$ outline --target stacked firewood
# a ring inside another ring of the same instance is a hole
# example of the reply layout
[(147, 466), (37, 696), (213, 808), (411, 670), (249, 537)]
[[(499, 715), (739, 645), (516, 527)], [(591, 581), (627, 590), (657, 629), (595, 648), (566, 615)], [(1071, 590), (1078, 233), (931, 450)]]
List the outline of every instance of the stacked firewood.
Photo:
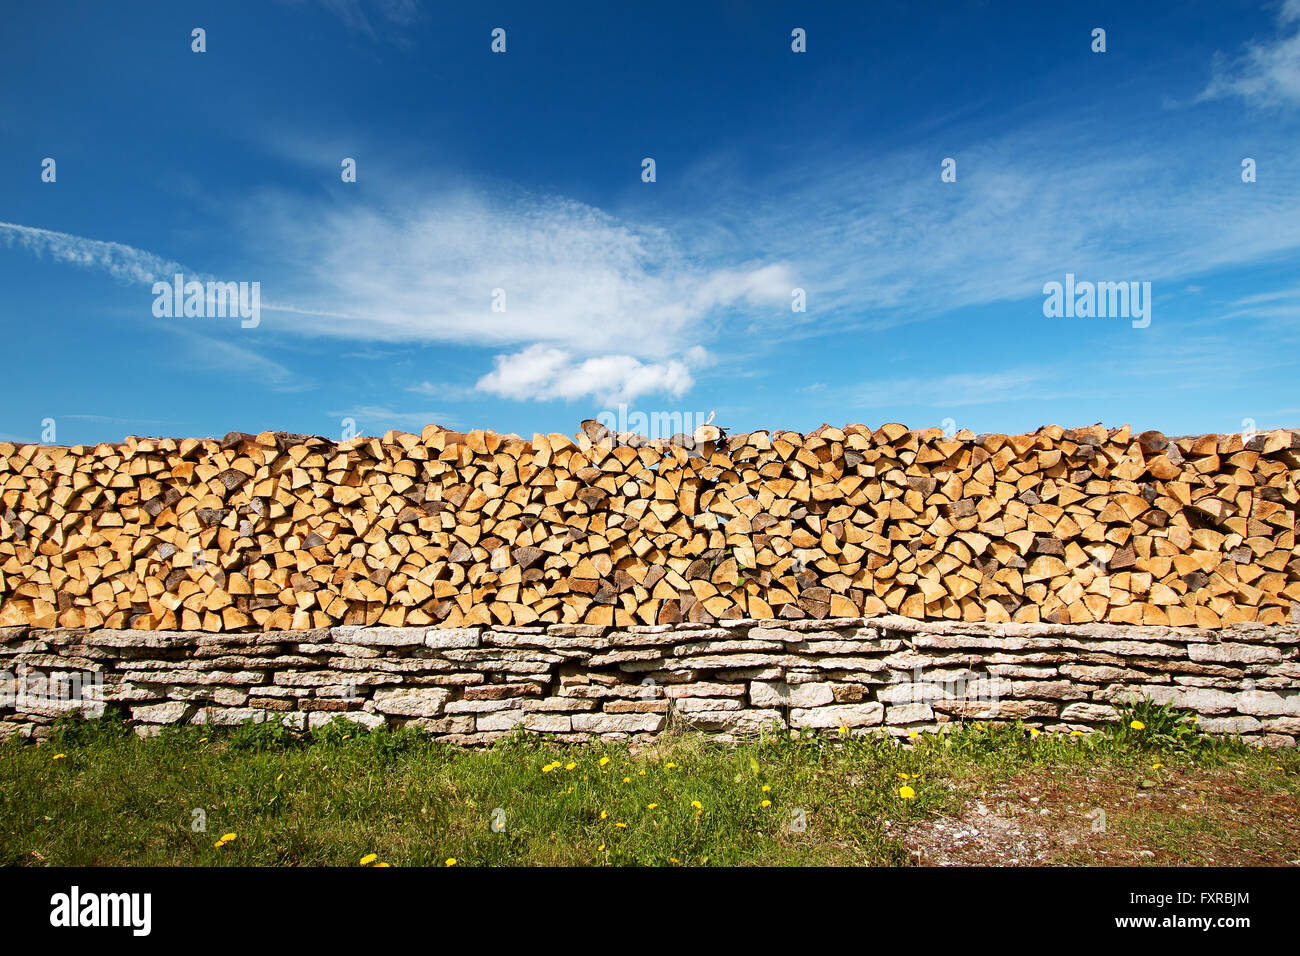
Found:
[(438, 428), (344, 441), (268, 432), (209, 440), (144, 439), (72, 448), (0, 443), (0, 626), (226, 631), (300, 629), (338, 625), (441, 626), (561, 624), (628, 625), (884, 615), (998, 622), (1117, 623), (1206, 627), (1288, 621), (1300, 596), (1300, 557), (1294, 544), (1300, 435), (1290, 431), (1169, 439), (1157, 432), (1051, 426), (1020, 436), (915, 431), (898, 424), (728, 435), (713, 425), (666, 441), (611, 433), (592, 420), (576, 435), (519, 436)]

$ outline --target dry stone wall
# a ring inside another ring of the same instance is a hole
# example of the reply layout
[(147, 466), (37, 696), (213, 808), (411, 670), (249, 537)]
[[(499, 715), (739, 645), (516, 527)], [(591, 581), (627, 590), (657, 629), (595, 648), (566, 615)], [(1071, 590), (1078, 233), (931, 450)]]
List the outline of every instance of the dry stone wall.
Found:
[(1293, 431), (1170, 439), (1156, 432), (1050, 426), (1022, 436), (912, 431), (900, 425), (823, 427), (808, 435), (785, 431), (729, 436), (708, 425), (686, 442), (649, 441), (588, 422), (580, 434), (516, 436), (439, 429), (343, 442), (277, 433), (228, 435), (224, 440), (130, 439), (122, 444), (62, 447), (0, 443), (0, 626), (227, 633), (305, 631), (342, 626), (480, 628), (565, 624), (611, 627), (763, 619), (790, 621), (898, 614), (912, 619), (1219, 628), (1239, 623), (1284, 624), (1300, 599), (1300, 563), (1294, 546), (1300, 437)]
[(1116, 703), (1146, 697), (1197, 712), (1204, 731), (1246, 736), (1267, 745), (1293, 745), (1300, 734), (1300, 626), (1244, 624), (1218, 630), (1143, 626), (928, 622), (891, 617), (614, 627), (580, 624), (446, 628), (339, 626), (321, 629), (233, 633), (11, 627), (0, 629), (0, 734), (43, 735), (54, 718), (74, 710), (96, 715), (108, 704), (123, 708), (142, 734), (172, 723), (227, 725), (270, 720), (310, 729), (341, 716), (370, 727), (411, 725), (457, 744), (484, 745), (519, 727), (567, 742), (600, 737), (647, 739), (676, 728), (692, 728), (730, 739), (774, 729), (904, 735), (937, 730), (960, 720), (1021, 721), (1047, 731), (1088, 731), (1116, 717)]

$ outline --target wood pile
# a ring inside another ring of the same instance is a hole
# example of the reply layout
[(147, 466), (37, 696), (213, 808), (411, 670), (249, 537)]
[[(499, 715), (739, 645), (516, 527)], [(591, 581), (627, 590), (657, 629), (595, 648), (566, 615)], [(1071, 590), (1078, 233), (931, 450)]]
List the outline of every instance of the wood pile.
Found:
[(1300, 558), (1295, 543), (1300, 434), (1291, 431), (1169, 439), (1157, 432), (1049, 426), (1021, 436), (915, 431), (898, 424), (728, 435), (711, 424), (673, 441), (614, 435), (592, 420), (576, 435), (518, 436), (438, 428), (342, 441), (280, 433), (230, 434), (224, 440), (131, 438), (120, 444), (66, 447), (0, 443), (0, 626), (226, 631), (301, 629), (338, 625), (433, 626), (588, 624), (621, 627), (637, 624), (900, 615), (916, 619), (1197, 626), (1287, 622), (1300, 595)]

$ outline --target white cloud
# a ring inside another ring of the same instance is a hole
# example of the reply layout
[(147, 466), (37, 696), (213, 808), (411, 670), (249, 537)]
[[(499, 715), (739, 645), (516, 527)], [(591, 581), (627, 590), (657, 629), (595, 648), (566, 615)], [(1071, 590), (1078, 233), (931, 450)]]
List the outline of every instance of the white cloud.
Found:
[[(1243, 54), (1233, 59), (1215, 57), (1213, 78), (1199, 99), (1217, 99), (1234, 96), (1264, 106), (1300, 105), (1300, 0), (1286, 0), (1279, 13), (1278, 25), (1282, 35), (1274, 39), (1246, 44)], [(1285, 32), (1288, 28), (1293, 31), (1289, 35)]]
[(553, 347), (537, 344), (513, 354), (496, 356), (494, 370), (481, 378), (476, 385), (479, 390), (514, 400), (575, 400), (590, 396), (606, 404), (630, 402), (643, 395), (658, 393), (677, 398), (691, 388), (695, 381), (687, 364), (699, 362), (700, 350), (692, 350), (692, 354), (662, 362), (642, 362), (631, 355), (604, 355), (578, 361), (572, 353)]
[[(277, 328), (382, 341), (448, 342), (470, 346), (513, 347), (477, 385), (480, 390), (517, 399), (598, 397), (607, 400), (657, 393), (679, 396), (694, 383), (688, 367), (703, 365), (703, 337), (734, 314), (780, 317), (787, 312), (795, 277), (784, 262), (710, 263), (691, 253), (687, 243), (664, 228), (627, 222), (585, 204), (559, 199), (506, 201), (464, 191), (393, 204), (399, 211), (352, 207), (321, 210), (284, 195), (259, 204), (264, 243), (300, 266), (288, 286), (277, 284), (279, 300), (287, 295), (300, 305), (263, 304), (263, 310), (292, 313)], [(493, 311), (494, 296), (504, 296), (504, 311)]]
[[(633, 355), (645, 358), (669, 357), (697, 343), (701, 324), (731, 310), (768, 311), (777, 316), (788, 301), (795, 279), (781, 262), (703, 265), (667, 229), (625, 222), (589, 205), (562, 199), (504, 201), (464, 191), (397, 203), (387, 209), (350, 206), (324, 210), (291, 196), (269, 197), (260, 205), (261, 241), (298, 266), (288, 285), (277, 285), (276, 301), (292, 298), (298, 305), (274, 308), (293, 312), (293, 329), (373, 340), (447, 342), (494, 347), (543, 343), (584, 355)], [(495, 289), (504, 297), (504, 311), (493, 311)]]
[[(481, 379), (478, 389), (509, 397), (574, 399), (588, 395), (626, 400), (655, 391), (677, 396), (694, 384), (689, 369), (707, 363), (707, 352), (699, 342), (705, 323), (734, 310), (778, 312), (788, 301), (794, 279), (782, 263), (707, 268), (697, 265), (664, 229), (631, 226), (587, 205), (561, 200), (502, 204), (468, 194), (432, 200), (398, 215), (372, 209), (314, 210), (284, 196), (264, 209), (268, 238), (298, 267), (263, 281), (263, 311), (287, 316), (275, 330), (306, 335), (326, 334), (372, 341), (420, 341), (529, 348), (498, 360), (496, 369)], [(0, 222), (0, 235), (36, 253), (145, 284), (180, 272), (201, 280), (209, 277), (141, 249), (41, 229)], [(287, 369), (257, 354), (225, 344), (214, 346), (223, 362), (244, 366), (282, 384), (291, 377)], [(505, 312), (491, 311), (496, 289), (504, 290)], [(465, 397), (464, 387), (440, 386), (443, 397)], [(267, 294), (274, 288), (293, 296), (294, 304)], [(420, 393), (435, 394), (435, 386), (423, 382)]]

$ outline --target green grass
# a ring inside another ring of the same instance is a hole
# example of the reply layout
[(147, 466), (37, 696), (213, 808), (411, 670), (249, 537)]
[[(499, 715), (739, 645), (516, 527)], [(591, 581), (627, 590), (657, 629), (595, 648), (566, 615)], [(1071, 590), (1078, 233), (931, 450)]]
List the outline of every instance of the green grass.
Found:
[[(1296, 817), (1300, 764), (1295, 751), (1267, 752), (1162, 728), (1148, 740), (1125, 724), (1093, 737), (1032, 736), (1024, 728), (969, 726), (943, 736), (917, 737), (904, 746), (878, 737), (773, 738), (728, 747), (698, 736), (677, 736), (636, 752), (614, 743), (561, 747), (521, 734), (484, 751), (466, 751), (434, 742), (417, 732), (367, 732), (343, 721), (306, 736), (264, 724), (227, 731), (185, 726), (142, 740), (116, 720), (61, 723), (53, 738), (37, 746), (13, 740), (0, 746), (0, 865), (357, 865), (367, 853), (392, 866), (457, 865), (906, 865), (915, 861), (904, 834), (941, 815), (958, 815), (970, 799), (1052, 785), (1054, 795), (1114, 804), (1111, 846), (1140, 842), (1186, 859), (1182, 844), (1225, 847), (1259, 834), (1262, 861), (1283, 863), (1300, 855), (1295, 829), (1258, 830), (1232, 806), (1239, 796), (1275, 802), (1279, 817)], [(1126, 812), (1122, 797), (1164, 788), (1172, 799)], [(1189, 819), (1174, 791), (1194, 783), (1204, 813)], [(1098, 862), (1077, 845), (1059, 856), (1062, 862)], [(195, 830), (198, 809), (206, 816), (206, 830)], [(902, 786), (912, 787), (914, 800), (899, 796)], [(236, 839), (213, 846), (227, 832)]]

